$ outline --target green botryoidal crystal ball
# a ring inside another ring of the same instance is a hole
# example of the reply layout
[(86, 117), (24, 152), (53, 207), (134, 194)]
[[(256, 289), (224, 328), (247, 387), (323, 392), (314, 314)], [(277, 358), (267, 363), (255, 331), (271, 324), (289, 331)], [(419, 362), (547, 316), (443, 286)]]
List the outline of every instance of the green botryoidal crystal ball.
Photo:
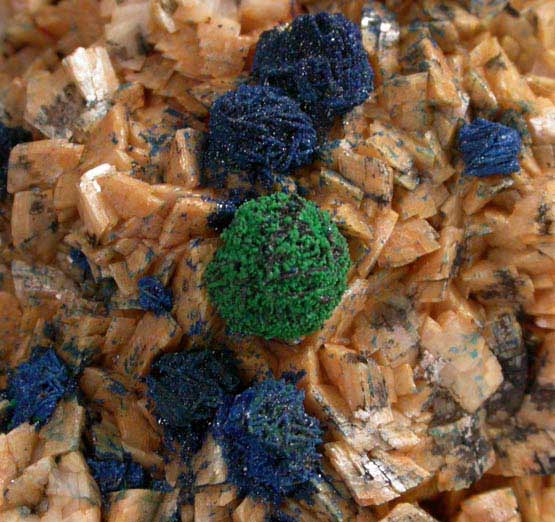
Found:
[(223, 244), (205, 271), (205, 280), (211, 300), (233, 333), (261, 336), (266, 339), (295, 340), (318, 330), (336, 307), (347, 286), (347, 275), (350, 265), (347, 243), (328, 213), (320, 209), (313, 203), (298, 196), (278, 193), (247, 202), (239, 208), (231, 224), (222, 234)]

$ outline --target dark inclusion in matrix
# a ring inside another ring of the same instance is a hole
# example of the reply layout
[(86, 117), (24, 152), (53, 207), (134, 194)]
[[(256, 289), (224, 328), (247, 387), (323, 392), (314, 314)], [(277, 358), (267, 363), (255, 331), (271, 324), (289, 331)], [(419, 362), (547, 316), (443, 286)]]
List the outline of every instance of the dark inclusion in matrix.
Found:
[(273, 512), (268, 513), (267, 518), (266, 516), (265, 522), (295, 522), (295, 520), (291, 517), (284, 513), (278, 510)]
[(148, 387), (148, 395), (158, 420), (163, 425), (167, 441), (180, 443), (184, 459), (189, 457), (198, 450), (218, 408), (228, 396), (235, 394), (241, 389), (236, 362), (231, 352), (226, 350), (195, 349), (178, 353), (163, 355), (153, 366), (150, 374), (146, 380)]
[(8, 127), (0, 122), (0, 202), (7, 196), (7, 172), (10, 153), (12, 148), (16, 146), (17, 144), (27, 142), (32, 140), (32, 136), (30, 132), (20, 127)]
[(309, 499), (313, 491), (312, 480), (318, 476), (320, 456), (317, 450), (322, 434), (317, 420), (306, 413), (303, 402), (305, 394), (287, 381), (270, 378), (252, 386), (219, 408), (214, 427), (215, 438), (222, 446), (229, 473), (229, 480), (239, 488), (240, 493), (278, 505), (286, 497)]
[(83, 274), (83, 278), (92, 277), (92, 273), (90, 265), (86, 256), (82, 251), (76, 248), (71, 248), (69, 255), (72, 263), (76, 266), (81, 270)]
[(151, 311), (159, 316), (171, 311), (173, 304), (173, 297), (171, 289), (165, 287), (158, 278), (147, 276), (140, 279), (138, 283), (139, 293), (139, 303), (142, 309), (147, 311)]
[(76, 385), (73, 377), (66, 366), (52, 349), (45, 350), (38, 347), (33, 353), (30, 359), (16, 368), (9, 378), (6, 394), (13, 407), (13, 412), (11, 420), (8, 425), (9, 431), (23, 423), (28, 422), (40, 427), (47, 423), (54, 412), (59, 401), (74, 391)]
[(252, 189), (248, 189), (248, 190), (236, 188), (229, 191), (227, 199), (219, 203), (216, 211), (208, 216), (208, 225), (214, 230), (220, 232), (231, 224), (237, 210), (245, 202), (256, 198), (259, 194)]
[(485, 177), (498, 174), (511, 174), (520, 170), (518, 157), (521, 149), (521, 139), (519, 131), (501, 124), (478, 118), (471, 123), (463, 125), (459, 132), (458, 139), (458, 146), (465, 164), (464, 174), (479, 177)]
[(281, 88), (300, 103), (302, 108), (310, 114), (318, 125), (328, 126), (334, 117), (342, 115), (364, 102), (373, 89), (374, 74), (363, 46), (360, 28), (340, 14), (320, 13), (316, 15), (306, 15), (297, 17), (289, 26), (277, 28), (263, 33), (257, 46), (253, 67), (253, 76), (261, 83)]
[(243, 85), (236, 91), (227, 93), (215, 101), (210, 111), (209, 132), (203, 158), (206, 182), (217, 183), (223, 181), (228, 174), (234, 172), (246, 172), (249, 176), (252, 183), (258, 180), (270, 187), (278, 176), (291, 173), (294, 169), (312, 162), (317, 140), (317, 136), (311, 118), (301, 110), (297, 103), (283, 94), (280, 90), (269, 87)]

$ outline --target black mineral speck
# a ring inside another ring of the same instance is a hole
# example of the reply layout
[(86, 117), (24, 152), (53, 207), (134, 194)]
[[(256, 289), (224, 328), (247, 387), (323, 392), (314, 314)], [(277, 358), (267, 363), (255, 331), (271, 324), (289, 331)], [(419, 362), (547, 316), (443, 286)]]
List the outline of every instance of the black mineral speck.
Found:
[(31, 141), (32, 137), (31, 133), (20, 127), (9, 127), (0, 122), (0, 202), (7, 196), (7, 174), (9, 158), (12, 148), (18, 144)]

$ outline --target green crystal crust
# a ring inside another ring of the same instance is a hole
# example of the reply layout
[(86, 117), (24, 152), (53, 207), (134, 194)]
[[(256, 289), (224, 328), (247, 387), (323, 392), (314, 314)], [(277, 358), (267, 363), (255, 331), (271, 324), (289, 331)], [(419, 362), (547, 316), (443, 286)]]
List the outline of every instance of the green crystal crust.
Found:
[(232, 332), (260, 336), (266, 339), (294, 340), (317, 331), (338, 304), (347, 286), (347, 275), (350, 265), (347, 243), (328, 213), (320, 209), (313, 203), (295, 195), (278, 193), (247, 202), (239, 208), (231, 225), (222, 233), (223, 244), (207, 268), (205, 278), (210, 298)]

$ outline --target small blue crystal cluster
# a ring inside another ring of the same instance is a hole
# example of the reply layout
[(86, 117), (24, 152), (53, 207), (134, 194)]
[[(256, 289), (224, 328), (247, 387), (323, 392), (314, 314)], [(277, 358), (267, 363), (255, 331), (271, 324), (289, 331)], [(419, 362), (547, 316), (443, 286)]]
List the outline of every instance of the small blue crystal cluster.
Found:
[(68, 368), (52, 349), (36, 348), (29, 360), (17, 367), (9, 377), (6, 395), (11, 404), (11, 416), (6, 429), (11, 430), (26, 422), (33, 424), (38, 428), (46, 424), (53, 414), (60, 400), (65, 397), (75, 392), (76, 384), (74, 377)]
[(7, 196), (7, 173), (10, 153), (13, 147), (21, 143), (27, 142), (32, 140), (32, 136), (30, 132), (20, 127), (9, 127), (0, 122), (0, 202)]
[(110, 493), (130, 489), (149, 489), (166, 493), (173, 491), (173, 487), (164, 480), (160, 480), (154, 479), (150, 471), (137, 462), (132, 460), (132, 456), (128, 453), (124, 453), (123, 458), (102, 458), (90, 457), (86, 459), (91, 473), (98, 486), (103, 497), (106, 499)]
[(519, 155), (521, 148), (521, 136), (517, 130), (499, 123), (478, 118), (470, 124), (466, 124), (461, 127), (458, 137), (458, 147), (465, 165), (464, 174), (477, 177), (485, 177), (500, 174), (510, 174), (519, 171)]
[(112, 492), (128, 489), (142, 488), (146, 486), (147, 477), (145, 472), (141, 465), (133, 461), (128, 457), (123, 461), (113, 459), (101, 460), (93, 458), (88, 458), (87, 463), (94, 479), (98, 485), (103, 497)]
[(284, 175), (312, 162), (317, 148), (317, 133), (328, 128), (336, 117), (344, 114), (364, 101), (373, 89), (373, 72), (363, 45), (359, 28), (340, 14), (320, 13), (316, 15), (304, 15), (297, 18), (289, 26), (277, 28), (263, 33), (256, 50), (252, 77), (260, 85), (243, 85), (235, 92), (227, 93), (215, 102), (210, 111), (209, 133), (203, 156), (206, 183), (221, 184), (232, 172), (246, 172), (251, 182), (259, 181), (268, 189)]

